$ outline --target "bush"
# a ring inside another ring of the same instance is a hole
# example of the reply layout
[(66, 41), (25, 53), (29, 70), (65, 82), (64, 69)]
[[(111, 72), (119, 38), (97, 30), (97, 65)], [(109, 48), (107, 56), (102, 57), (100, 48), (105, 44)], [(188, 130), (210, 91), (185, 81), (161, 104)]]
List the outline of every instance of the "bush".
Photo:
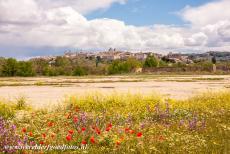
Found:
[(73, 73), (74, 76), (82, 76), (87, 75), (87, 73), (85, 69), (81, 67), (77, 67), (77, 69), (76, 67)]
[(10, 58), (9, 59), (5, 59), (7, 60), (3, 63), (2, 70), (2, 75), (5, 76), (16, 76), (17, 72), (18, 64), (16, 59)]
[(17, 76), (29, 77), (27, 76), (34, 76), (35, 74), (34, 69), (33, 71), (33, 67), (31, 62), (20, 61), (19, 63), (18, 61), (17, 68), (17, 74), (16, 72)]
[(57, 76), (58, 75), (56, 69), (52, 67), (49, 66), (45, 68), (43, 72), (43, 75), (48, 76)]
[(159, 63), (159, 60), (154, 56), (148, 56), (145, 61), (144, 63), (144, 67), (148, 68), (151, 67), (158, 67)]
[(130, 58), (126, 61), (121, 61), (117, 60), (112, 62), (113, 63), (109, 65), (108, 70), (108, 74), (116, 74), (129, 73), (133, 71), (134, 71), (135, 68), (141, 67), (141, 63), (137, 60), (132, 58)]

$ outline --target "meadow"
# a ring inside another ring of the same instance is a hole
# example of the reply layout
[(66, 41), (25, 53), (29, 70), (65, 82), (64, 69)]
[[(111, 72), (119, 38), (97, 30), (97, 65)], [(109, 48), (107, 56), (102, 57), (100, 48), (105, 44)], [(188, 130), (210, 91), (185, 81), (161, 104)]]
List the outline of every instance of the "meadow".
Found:
[[(106, 95), (99, 93), (92, 93), (81, 97), (75, 96), (70, 97), (61, 105), (52, 108), (52, 110), (44, 109), (35, 109), (27, 105), (23, 99), (19, 99), (16, 103), (0, 102), (0, 152), (17, 153), (88, 153), (149, 153), (202, 153), (225, 154), (229, 153), (230, 149), (230, 91), (225, 91), (213, 92), (209, 91), (198, 95), (188, 99), (180, 100), (165, 98), (156, 94), (149, 95), (112, 93), (114, 94)], [(85, 147), (85, 149), (73, 150), (57, 150), (53, 149), (48, 151), (44, 150), (25, 150), (5, 149), (4, 146), (9, 145), (37, 145), (45, 146), (48, 145), (52, 146), (63, 145)]]

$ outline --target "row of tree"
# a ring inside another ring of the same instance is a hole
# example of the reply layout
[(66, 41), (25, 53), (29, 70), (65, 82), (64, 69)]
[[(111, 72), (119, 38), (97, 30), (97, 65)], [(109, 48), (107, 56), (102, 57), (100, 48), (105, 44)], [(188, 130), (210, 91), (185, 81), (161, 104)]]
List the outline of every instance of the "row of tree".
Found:
[(27, 61), (17, 61), (16, 59), (10, 58), (7, 59), (3, 58), (0, 59), (0, 76), (8, 76), (6, 77), (15, 76), (52, 76), (65, 75), (69, 76), (72, 75), (79, 76), (91, 74), (99, 75), (102, 74), (117, 74), (133, 72), (136, 68), (145, 67), (158, 67), (159, 63), (158, 59), (152, 56), (148, 57), (145, 61), (139, 61), (133, 58), (129, 58), (128, 60), (122, 61), (118, 60), (107, 62), (109, 61), (102, 61), (99, 57), (87, 59), (88, 58), (76, 58), (72, 59), (60, 56), (59, 55), (56, 59), (51, 61), (39, 58), (38, 59), (34, 59)]
[[(160, 60), (153, 56), (148, 56), (145, 61), (140, 61), (133, 58), (130, 58), (124, 61), (119, 60), (111, 61), (110, 62), (101, 60), (100, 57), (92, 58), (72, 58), (72, 59), (60, 56), (59, 56), (52, 60), (47, 60), (39, 58), (37, 59), (32, 59), (28, 61), (18, 61), (12, 58), (4, 59), (6, 58), (0, 58), (0, 76), (8, 76), (6, 77), (15, 76), (60, 76), (58, 75), (67, 76), (73, 76), (94, 75), (117, 74), (127, 73), (134, 72), (138, 68), (145, 68), (164, 67), (169, 66), (169, 61)], [(211, 62), (202, 62), (204, 63), (192, 64), (189, 66), (198, 68), (200, 67), (204, 70), (209, 70), (209, 68), (213, 66)], [(171, 67), (186, 67), (187, 65), (183, 63), (178, 63), (174, 64), (170, 64)], [(215, 62), (217, 62), (213, 60), (211, 60)]]

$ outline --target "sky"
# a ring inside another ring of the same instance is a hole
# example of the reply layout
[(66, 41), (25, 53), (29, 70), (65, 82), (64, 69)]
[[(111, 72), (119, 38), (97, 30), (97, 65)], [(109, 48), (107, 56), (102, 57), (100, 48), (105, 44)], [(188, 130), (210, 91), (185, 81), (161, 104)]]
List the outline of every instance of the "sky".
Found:
[(171, 51), (176, 52), (189, 53), (194, 52), (198, 53), (212, 50), (219, 51), (230, 51), (230, 0), (0, 0), (0, 56), (23, 58), (38, 56), (63, 54), (64, 51), (69, 50), (95, 51), (106, 50), (111, 47), (119, 50), (136, 51), (152, 51), (161, 53), (165, 53)]

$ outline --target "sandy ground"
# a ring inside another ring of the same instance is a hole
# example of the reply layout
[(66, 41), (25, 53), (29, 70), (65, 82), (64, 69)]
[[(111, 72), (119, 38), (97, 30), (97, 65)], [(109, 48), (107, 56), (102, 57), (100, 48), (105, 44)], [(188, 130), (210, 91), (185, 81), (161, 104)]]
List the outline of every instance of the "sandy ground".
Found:
[(201, 92), (209, 90), (213, 91), (217, 90), (228, 89), (230, 88), (230, 76), (210, 76), (206, 75), (206, 76), (142, 76), (122, 76), (100, 77), (75, 78), (69, 77), (43, 78), (1, 78), (0, 81), (1, 86), (0, 89), (0, 98), (13, 101), (20, 97), (26, 97), (27, 103), (35, 107), (52, 107), (52, 106), (62, 102), (66, 98), (71, 95), (84, 95), (95, 91), (107, 94), (114, 92), (119, 92), (123, 93), (127, 92), (132, 93), (140, 93), (144, 95), (153, 94), (155, 93), (163, 95), (167, 97), (179, 99), (185, 99)]

